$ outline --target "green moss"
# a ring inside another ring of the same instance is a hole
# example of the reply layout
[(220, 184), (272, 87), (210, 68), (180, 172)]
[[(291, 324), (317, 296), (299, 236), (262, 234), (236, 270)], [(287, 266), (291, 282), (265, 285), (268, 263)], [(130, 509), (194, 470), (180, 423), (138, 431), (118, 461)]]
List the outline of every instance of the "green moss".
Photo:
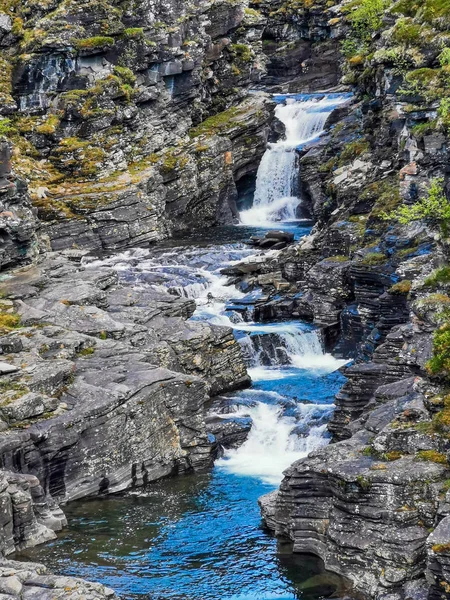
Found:
[(434, 331), (433, 340), (433, 356), (426, 364), (427, 371), (432, 375), (441, 375), (448, 378), (450, 373), (450, 324), (443, 324), (438, 330)]
[(44, 123), (36, 127), (36, 132), (47, 135), (51, 135), (55, 133), (60, 123), (59, 117), (55, 115), (49, 115)]
[(0, 398), (1, 396), (0, 406), (5, 406), (17, 400), (24, 395), (30, 392), (29, 388), (23, 384), (10, 380), (6, 381), (1, 380), (0, 383)]
[(390, 293), (396, 295), (408, 295), (411, 290), (412, 282), (409, 280), (404, 280), (402, 281), (397, 283), (392, 286), (389, 290)]
[(370, 489), (372, 484), (371, 485), (371, 481), (365, 478), (364, 476), (360, 475), (356, 477), (356, 480), (359, 486), (365, 491)]
[(14, 128), (11, 119), (7, 118), (1, 118), (0, 121), (0, 136), (7, 136), (13, 132)]
[(75, 137), (70, 137), (62, 140), (58, 146), (53, 152), (50, 159), (58, 168), (74, 176), (89, 177), (95, 176), (102, 166), (105, 158), (105, 153), (103, 149), (93, 145), (91, 142)]
[(114, 74), (118, 76), (122, 81), (125, 85), (126, 84), (133, 86), (136, 82), (136, 77), (131, 69), (127, 68), (128, 67), (115, 66), (114, 69)]
[(433, 418), (432, 423), (433, 431), (442, 435), (448, 436), (450, 432), (450, 395), (446, 395), (443, 400), (443, 406), (442, 410), (437, 413)]
[(363, 154), (369, 150), (369, 145), (367, 141), (363, 139), (359, 139), (349, 143), (342, 149), (339, 160), (339, 163), (341, 166), (353, 160), (359, 156)]
[(169, 151), (163, 157), (161, 167), (161, 171), (165, 173), (169, 173), (175, 170), (180, 170), (187, 164), (189, 160), (188, 156), (184, 155), (179, 152)]
[(395, 43), (402, 44), (406, 46), (417, 45), (421, 38), (421, 25), (415, 22), (409, 17), (405, 17), (398, 19), (390, 34), (390, 43)]
[(128, 28), (124, 30), (123, 35), (126, 38), (142, 38), (144, 35), (144, 29), (141, 27), (135, 27), (133, 28)]
[(114, 43), (114, 38), (106, 36), (95, 36), (90, 38), (78, 39), (73, 41), (74, 46), (79, 50), (102, 49), (112, 46)]
[(326, 260), (332, 262), (343, 263), (348, 261), (349, 260), (348, 256), (342, 255), (337, 255), (335, 256), (327, 257)]
[(77, 354), (80, 357), (85, 357), (94, 355), (95, 349), (94, 347), (87, 347), (89, 348), (85, 348), (79, 351)]
[(253, 60), (254, 56), (253, 52), (250, 46), (244, 44), (238, 43), (240, 44), (230, 44), (229, 48), (233, 55), (238, 59), (244, 62), (250, 62)]
[(12, 96), (12, 64), (10, 60), (6, 60), (0, 54), (0, 104), (8, 105), (9, 104), (13, 104), (14, 100)]
[(235, 119), (245, 111), (233, 107), (227, 110), (210, 117), (194, 128), (189, 131), (189, 135), (190, 139), (203, 135), (211, 136), (233, 125)]
[(423, 450), (418, 452), (416, 456), (418, 460), (429, 462), (433, 462), (439, 464), (447, 464), (447, 460), (446, 455), (443, 454), (434, 450)]
[(370, 213), (370, 218), (380, 219), (387, 211), (391, 211), (398, 207), (401, 203), (399, 179), (396, 176), (373, 182), (364, 187), (359, 197), (360, 200), (369, 202), (374, 204)]
[(385, 264), (387, 260), (386, 256), (382, 253), (376, 252), (371, 252), (367, 254), (366, 254), (361, 262), (365, 265), (370, 266), (375, 266)]
[(424, 286), (432, 289), (436, 289), (442, 286), (450, 285), (450, 266), (445, 266), (439, 269), (438, 269), (425, 279)]
[(21, 320), (19, 315), (15, 313), (0, 312), (0, 333), (4, 333), (20, 327)]
[(450, 553), (450, 542), (449, 542), (445, 544), (436, 544), (432, 546), (432, 548), (433, 552), (438, 553)]
[(420, 138), (428, 134), (433, 132), (437, 127), (437, 120), (428, 121), (423, 123), (419, 123), (411, 128), (411, 132), (416, 138)]
[(400, 459), (403, 455), (400, 451), (389, 451), (391, 452), (384, 453), (383, 456), (384, 459), (390, 462), (395, 461)]

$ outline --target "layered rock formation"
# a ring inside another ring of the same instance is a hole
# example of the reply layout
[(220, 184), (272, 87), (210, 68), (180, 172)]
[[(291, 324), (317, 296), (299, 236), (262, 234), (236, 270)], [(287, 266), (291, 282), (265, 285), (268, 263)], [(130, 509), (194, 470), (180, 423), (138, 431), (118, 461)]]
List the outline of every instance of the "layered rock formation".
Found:
[[(355, 91), (355, 103), (334, 113), (320, 142), (301, 151), (300, 185), (304, 204), (317, 223), (310, 237), (277, 253), (235, 265), (225, 272), (245, 290), (262, 286), (266, 297), (255, 306), (255, 319), (304, 318), (324, 328), (327, 345), (339, 355), (354, 358), (329, 427), (335, 443), (290, 467), (278, 493), (260, 500), (266, 524), (278, 534), (293, 539), (295, 551), (317, 552), (331, 569), (346, 575), (364, 592), (391, 600), (449, 598), (449, 467), (448, 328), (449, 284), (447, 235), (436, 215), (404, 224), (386, 220), (384, 214), (428, 196), (429, 180), (447, 176), (449, 109), (449, 15), (446, 3), (331, 3), (290, 0), (173, 2), (0, 2), (0, 134), (9, 140), (0, 146), (0, 266), (13, 266), (36, 257), (37, 223), (24, 183), (41, 221), (40, 244), (54, 250), (73, 249), (64, 256), (53, 253), (35, 267), (20, 273), (2, 288), (0, 349), (1, 431), (3, 530), (2, 553), (48, 539), (65, 522), (56, 502), (138, 486), (165, 475), (206, 466), (214, 456), (214, 440), (207, 437), (203, 409), (209, 397), (249, 382), (239, 351), (230, 331), (190, 322), (194, 304), (156, 289), (132, 292), (109, 269), (80, 269), (76, 247), (110, 250), (152, 242), (190, 228), (234, 222), (238, 185), (254, 174), (268, 139), (272, 108), (266, 94), (247, 95), (258, 83), (278, 91), (318, 90), (344, 83)], [(22, 597), (65, 597), (62, 588), (84, 586), (92, 598), (108, 596), (109, 591), (54, 577), (51, 596), (40, 566), (21, 567), (10, 562), (2, 567), (0, 591)], [(219, 436), (240, 443), (249, 423), (217, 431)], [(439, 203), (443, 206), (448, 185), (444, 178)], [(13, 174), (7, 166), (12, 141)]]

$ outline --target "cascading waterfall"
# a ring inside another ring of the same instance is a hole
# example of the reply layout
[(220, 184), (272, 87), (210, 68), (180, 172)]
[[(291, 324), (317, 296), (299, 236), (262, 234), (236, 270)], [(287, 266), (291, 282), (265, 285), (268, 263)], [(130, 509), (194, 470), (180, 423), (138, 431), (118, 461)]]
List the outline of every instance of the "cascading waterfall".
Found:
[(264, 227), (272, 227), (274, 222), (287, 221), (294, 221), (297, 217), (297, 210), (300, 200), (297, 190), (297, 181), (298, 175), (296, 150), (317, 139), (322, 133), (328, 117), (335, 108), (349, 99), (349, 94), (337, 94), (315, 95), (276, 96), (277, 106), (275, 110), (275, 117), (285, 125), (285, 138), (275, 143), (269, 144), (258, 169), (253, 207), (240, 213), (241, 223), (247, 225), (258, 225)]

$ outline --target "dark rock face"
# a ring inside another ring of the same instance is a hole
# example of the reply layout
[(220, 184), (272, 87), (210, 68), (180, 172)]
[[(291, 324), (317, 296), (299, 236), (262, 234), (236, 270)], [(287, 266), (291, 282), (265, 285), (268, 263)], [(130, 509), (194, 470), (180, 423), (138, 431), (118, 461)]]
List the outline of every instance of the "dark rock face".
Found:
[(0, 269), (14, 266), (22, 262), (31, 260), (37, 254), (37, 243), (36, 234), (37, 222), (26, 189), (25, 182), (13, 176), (11, 170), (10, 154), (11, 150), (10, 146), (7, 142), (0, 139)]

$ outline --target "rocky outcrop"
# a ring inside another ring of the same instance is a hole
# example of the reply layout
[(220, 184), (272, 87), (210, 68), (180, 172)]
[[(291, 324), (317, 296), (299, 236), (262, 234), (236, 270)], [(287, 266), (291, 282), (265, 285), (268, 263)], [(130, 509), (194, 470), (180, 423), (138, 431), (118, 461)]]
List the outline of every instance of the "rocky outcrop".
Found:
[(12, 175), (10, 157), (11, 149), (9, 143), (0, 139), (0, 269), (12, 267), (22, 262), (31, 260), (37, 253), (37, 246), (36, 231), (37, 225), (36, 218), (27, 193), (25, 182)]
[(249, 381), (238, 344), (228, 329), (185, 320), (195, 309), (193, 301), (172, 296), (155, 285), (140, 291), (120, 283), (114, 270), (102, 268), (83, 269), (60, 255), (47, 258), (41, 265), (23, 271), (4, 286), (3, 319), (5, 323), (22, 323), (17, 331), (10, 327), (0, 339), (3, 357), (0, 450), (3, 467), (37, 476), (47, 497), (60, 501), (113, 492), (141, 485), (172, 473), (203, 468), (211, 463), (215, 449), (214, 440), (207, 435), (205, 425), (205, 405), (210, 395), (248, 385)]
[(117, 596), (112, 590), (100, 584), (87, 582), (81, 579), (51, 575), (43, 565), (35, 563), (12, 561), (0, 561), (0, 592), (4, 598), (13, 599), (64, 600), (76, 600), (80, 598), (86, 598), (86, 600), (117, 600)]

